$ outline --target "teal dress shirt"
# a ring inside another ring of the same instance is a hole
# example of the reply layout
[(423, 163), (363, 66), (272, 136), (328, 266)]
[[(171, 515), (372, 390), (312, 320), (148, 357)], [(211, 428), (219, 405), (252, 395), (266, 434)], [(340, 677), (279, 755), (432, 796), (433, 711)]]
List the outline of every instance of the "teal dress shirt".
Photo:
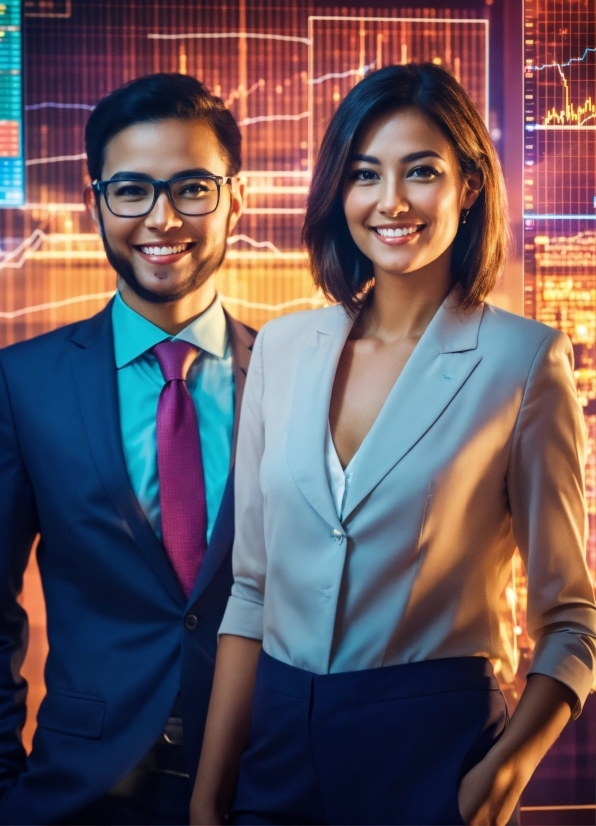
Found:
[(146, 516), (157, 536), (161, 539), (161, 516), (157, 459), (156, 418), (159, 395), (165, 383), (157, 361), (149, 351), (163, 340), (176, 338), (197, 346), (201, 351), (188, 372), (187, 385), (197, 413), (202, 453), (207, 505), (207, 538), (209, 542), (222, 499), (229, 472), (234, 421), (235, 391), (231, 349), (225, 316), (218, 297), (204, 313), (173, 338), (130, 308), (117, 293), (113, 306), (112, 314), (118, 389), (121, 436), (126, 464), (131, 485)]

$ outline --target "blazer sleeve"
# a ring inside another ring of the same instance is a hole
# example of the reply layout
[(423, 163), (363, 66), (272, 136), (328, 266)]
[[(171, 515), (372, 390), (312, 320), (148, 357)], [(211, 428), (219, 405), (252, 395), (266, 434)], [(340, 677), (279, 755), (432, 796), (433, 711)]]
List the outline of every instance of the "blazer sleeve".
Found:
[(526, 568), (528, 586), (527, 625), (529, 635), (536, 643), (529, 673), (541, 673), (555, 678), (573, 690), (579, 699), (573, 713), (577, 717), (593, 683), (596, 648), (596, 612), (593, 587), (585, 559), (587, 525), (584, 490), (585, 444), (585, 426), (573, 379), (573, 353), (569, 339), (564, 334), (553, 331), (544, 340), (534, 360), (526, 385), (512, 445), (507, 481), (514, 534)]
[(16, 599), (22, 588), (23, 576), (37, 529), (37, 519), (32, 489), (21, 456), (16, 436), (6, 380), (0, 361), (0, 621), (0, 797), (4, 794), (18, 773), (24, 769), (26, 756), (21, 740), (21, 733), (26, 717), (26, 683), (19, 672), (26, 649), (28, 632), (26, 614)]
[(263, 330), (255, 340), (242, 401), (235, 469), (235, 537), (232, 557), (234, 580), (230, 598), (218, 634), (228, 634), (258, 639), (263, 639), (263, 612), (266, 564), (264, 525), (264, 502), (260, 484), (260, 469), (265, 443), (263, 412), (264, 377), (263, 372)]

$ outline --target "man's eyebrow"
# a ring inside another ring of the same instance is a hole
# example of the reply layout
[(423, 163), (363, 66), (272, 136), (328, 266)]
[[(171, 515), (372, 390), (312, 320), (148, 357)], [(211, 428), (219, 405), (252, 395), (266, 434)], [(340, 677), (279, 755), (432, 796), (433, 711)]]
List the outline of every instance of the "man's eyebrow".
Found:
[[(428, 150), (423, 150), (406, 155), (400, 159), (400, 163), (408, 163), (427, 157), (435, 157), (443, 160), (442, 156), (435, 151), (430, 149)], [(350, 160), (354, 161), (359, 161), (377, 165), (381, 165), (381, 161), (377, 158), (373, 156), (355, 153)]]
[(176, 173), (173, 177), (192, 177), (208, 175), (210, 176), (219, 177), (213, 172), (205, 168), (194, 168), (192, 169), (182, 170)]
[[(148, 181), (154, 179), (149, 175), (144, 173), (122, 170), (120, 170), (112, 175), (109, 180), (131, 180)], [(195, 168), (191, 169), (177, 171), (171, 178), (186, 177), (191, 177), (214, 176), (214, 173), (204, 168)]]
[(119, 171), (113, 174), (109, 180), (151, 180), (151, 176), (143, 173), (127, 171)]

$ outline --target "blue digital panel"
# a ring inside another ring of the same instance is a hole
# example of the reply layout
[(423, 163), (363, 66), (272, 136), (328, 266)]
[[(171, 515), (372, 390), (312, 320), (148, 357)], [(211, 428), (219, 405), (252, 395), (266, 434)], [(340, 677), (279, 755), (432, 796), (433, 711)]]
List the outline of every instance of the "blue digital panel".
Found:
[(15, 207), (25, 203), (25, 170), (23, 124), (22, 27), (22, 4), (18, 1), (0, 3), (0, 208)]

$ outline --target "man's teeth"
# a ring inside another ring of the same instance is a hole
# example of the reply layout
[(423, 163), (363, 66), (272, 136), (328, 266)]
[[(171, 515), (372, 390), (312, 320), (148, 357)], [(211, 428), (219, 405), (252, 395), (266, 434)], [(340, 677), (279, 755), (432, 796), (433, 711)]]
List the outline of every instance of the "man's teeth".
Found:
[(415, 227), (401, 228), (383, 228), (377, 227), (376, 232), (383, 237), (400, 237), (413, 234), (417, 231), (418, 227), (414, 226)]
[(141, 251), (147, 255), (160, 256), (177, 254), (186, 250), (190, 246), (187, 243), (174, 246), (163, 246), (159, 247), (153, 246), (142, 246)]

